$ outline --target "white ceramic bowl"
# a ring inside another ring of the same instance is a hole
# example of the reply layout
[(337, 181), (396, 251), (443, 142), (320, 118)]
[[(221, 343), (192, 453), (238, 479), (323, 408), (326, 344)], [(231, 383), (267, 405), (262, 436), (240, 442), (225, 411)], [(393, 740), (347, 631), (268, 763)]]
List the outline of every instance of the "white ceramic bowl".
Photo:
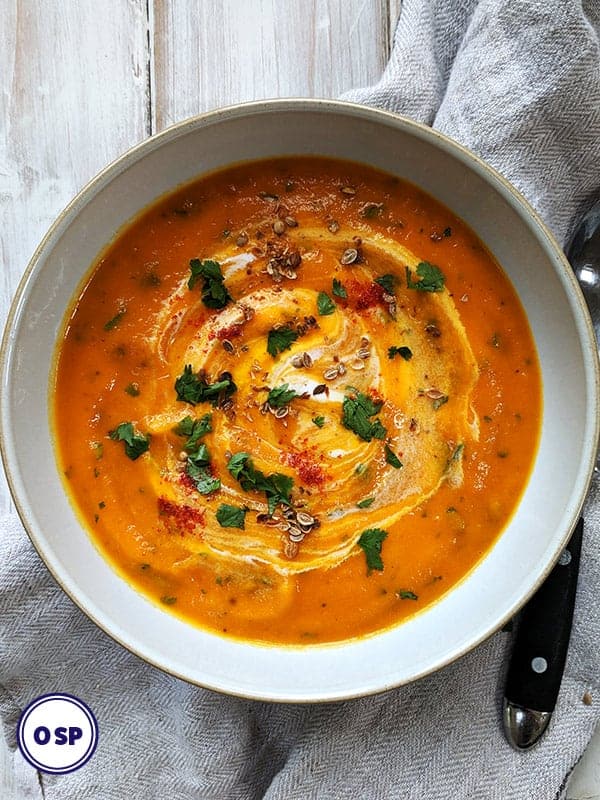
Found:
[[(146, 660), (178, 676), (204, 686), (247, 697), (292, 701), (315, 701), (354, 697), (390, 688), (431, 672), (474, 647), (511, 617), (545, 577), (564, 546), (580, 512), (592, 472), (598, 436), (598, 370), (595, 340), (582, 296), (561, 251), (533, 211), (506, 181), (467, 151), (436, 132), (398, 116), (353, 105), (326, 101), (287, 100), (255, 103), (214, 112), (174, 126), (130, 151), (95, 178), (60, 216), (36, 252), (19, 287), (6, 328), (2, 352), (1, 432), (4, 463), (17, 507), (35, 547), (62, 588), (108, 634)], [(490, 249), (510, 277), (524, 305), (537, 344), (543, 376), (544, 406), (541, 439), (535, 466), (518, 509), (497, 543), (467, 578), (435, 604), (398, 627), (351, 642), (301, 648), (255, 645), (226, 639), (198, 629), (159, 609), (121, 579), (96, 550), (69, 503), (58, 475), (49, 422), (48, 393), (53, 352), (65, 310), (90, 265), (123, 224), (158, 197), (197, 176), (235, 162), (285, 154), (319, 154), (363, 162), (414, 182), (462, 217)]]

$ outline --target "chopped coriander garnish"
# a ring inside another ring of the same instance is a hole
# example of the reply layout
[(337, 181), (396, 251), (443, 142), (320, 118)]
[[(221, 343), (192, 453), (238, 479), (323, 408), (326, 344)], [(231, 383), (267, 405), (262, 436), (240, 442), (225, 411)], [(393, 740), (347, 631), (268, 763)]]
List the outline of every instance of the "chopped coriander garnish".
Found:
[(208, 470), (209, 463), (208, 452), (205, 445), (202, 445), (197, 454), (195, 454), (195, 458), (188, 457), (186, 464), (185, 471), (193, 483), (197, 491), (203, 495), (207, 495), (221, 488), (221, 480), (213, 477)]
[(324, 426), (325, 422), (325, 417), (323, 416), (318, 416), (313, 418), (312, 417), (312, 421), (317, 427), (321, 428)]
[(368, 573), (374, 570), (382, 571), (384, 567), (381, 555), (382, 544), (388, 534), (387, 531), (377, 528), (365, 530), (361, 535), (358, 541), (358, 545), (362, 548), (366, 556)]
[(360, 476), (366, 473), (368, 466), (367, 464), (362, 464), (362, 463), (357, 465), (354, 471), (355, 475)]
[(273, 408), (280, 408), (288, 405), (294, 398), (299, 397), (295, 390), (289, 388), (289, 383), (285, 383), (280, 386), (271, 389), (268, 395), (267, 402)]
[(224, 284), (224, 279), (220, 265), (217, 261), (209, 260), (192, 259), (189, 263), (191, 275), (188, 281), (188, 287), (191, 291), (201, 277), (204, 281), (201, 293), (201, 299), (205, 306), (212, 309), (220, 309), (225, 307), (232, 299), (227, 289)]
[(127, 385), (124, 390), (126, 393), (133, 397), (136, 397), (140, 395), (140, 390), (138, 384), (132, 382)]
[(95, 456), (97, 460), (101, 460), (103, 458), (104, 446), (102, 442), (94, 442), (93, 447), (93, 449)]
[(132, 422), (123, 422), (117, 426), (117, 428), (109, 432), (109, 437), (115, 441), (123, 441), (125, 446), (125, 453), (131, 460), (135, 460), (149, 449), (150, 436), (135, 432)]
[(330, 315), (334, 312), (336, 307), (332, 300), (326, 292), (322, 291), (318, 293), (317, 300), (317, 304), (318, 312), (320, 316), (325, 316)]
[(274, 359), (280, 353), (290, 348), (292, 343), (298, 339), (298, 333), (287, 326), (283, 326), (269, 331), (267, 345), (267, 351)]
[(356, 503), (356, 506), (361, 509), (370, 507), (373, 503), (375, 501), (375, 497), (368, 497)]
[(447, 403), (449, 399), (448, 395), (443, 395), (442, 397), (436, 398), (432, 401), (432, 405), (435, 411), (436, 410), (437, 411), (440, 407)]
[(221, 527), (245, 529), (245, 516), (248, 509), (226, 504), (221, 504), (216, 513), (216, 518)]
[(293, 487), (293, 479), (289, 476), (279, 473), (273, 473), (267, 476), (259, 470), (255, 469), (249, 453), (241, 452), (232, 456), (228, 463), (228, 469), (230, 473), (240, 484), (244, 491), (256, 491), (265, 493), (268, 503), (268, 512), (271, 516), (278, 504), (291, 506), (290, 494)]
[(443, 291), (445, 283), (444, 275), (438, 267), (428, 262), (420, 262), (417, 266), (416, 273), (420, 280), (413, 281), (410, 267), (406, 267), (407, 288), (428, 292), (439, 292)]
[(386, 443), (385, 448), (385, 459), (388, 464), (397, 469), (402, 468), (403, 464), (398, 457)]
[(385, 274), (375, 279), (375, 283), (376, 283), (383, 287), (385, 291), (389, 294), (394, 294), (394, 290), (396, 278), (393, 274)]
[(188, 440), (183, 448), (187, 451), (193, 451), (201, 437), (212, 430), (212, 414), (204, 414), (201, 418), (197, 419), (187, 416), (180, 421), (174, 429), (175, 433), (180, 436), (187, 436)]
[(220, 400), (229, 397), (237, 390), (237, 386), (230, 377), (222, 379), (213, 384), (207, 383), (205, 379), (194, 373), (191, 365), (186, 365), (184, 369), (184, 373), (177, 378), (175, 382), (175, 390), (177, 393), (177, 399), (188, 403), (195, 406), (197, 403), (209, 401), (214, 407), (218, 404)]
[(451, 237), (452, 235), (452, 231), (451, 227), (446, 227), (443, 232), (443, 236), (446, 237)]
[(333, 295), (338, 297), (342, 299), (347, 299), (348, 296), (346, 288), (343, 285), (338, 279), (334, 278), (332, 284), (332, 291)]
[(119, 324), (123, 318), (126, 312), (126, 308), (123, 308), (113, 317), (105, 323), (103, 327), (105, 331), (110, 331), (116, 328)]
[(411, 591), (402, 589), (396, 592), (396, 596), (400, 599), (405, 600), (409, 599), (414, 601), (418, 600), (418, 595)]
[(176, 603), (177, 598), (173, 596), (162, 596), (160, 599), (161, 602), (166, 605), (172, 605)]
[(370, 441), (374, 438), (379, 439), (385, 438), (387, 431), (378, 418), (371, 422), (370, 417), (378, 414), (384, 401), (374, 401), (368, 396), (349, 387), (352, 393), (345, 396), (342, 407), (343, 411), (342, 422), (345, 427), (351, 430), (364, 441)]
[(404, 346), (392, 346), (388, 348), (388, 359), (393, 360), (396, 355), (400, 355), (403, 359), (407, 361), (411, 359), (413, 355), (412, 351), (408, 347)]

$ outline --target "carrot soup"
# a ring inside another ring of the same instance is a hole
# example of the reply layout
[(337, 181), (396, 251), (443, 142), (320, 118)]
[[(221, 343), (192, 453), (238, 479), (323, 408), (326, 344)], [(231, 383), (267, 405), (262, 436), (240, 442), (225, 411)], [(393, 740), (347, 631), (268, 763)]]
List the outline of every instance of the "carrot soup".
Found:
[(533, 465), (539, 436), (542, 396), (540, 372), (534, 342), (520, 301), (502, 269), (470, 229), (449, 210), (411, 184), (366, 166), (316, 157), (290, 157), (238, 165), (202, 178), (155, 203), (122, 231), (93, 266), (68, 315), (56, 353), (53, 412), (57, 456), (70, 499), (98, 548), (128, 582), (171, 613), (222, 635), (277, 644), (325, 643), (357, 637), (395, 625), (438, 599), (464, 577), (491, 548), (516, 507)]

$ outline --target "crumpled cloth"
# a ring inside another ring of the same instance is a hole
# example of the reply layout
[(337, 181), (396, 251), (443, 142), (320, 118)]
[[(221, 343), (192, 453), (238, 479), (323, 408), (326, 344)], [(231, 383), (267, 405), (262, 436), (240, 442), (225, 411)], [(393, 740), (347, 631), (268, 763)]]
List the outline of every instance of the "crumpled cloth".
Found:
[[(563, 796), (568, 776), (589, 741), (600, 714), (600, 488), (595, 484), (587, 504), (583, 557), (572, 641), (559, 701), (550, 728), (539, 746), (529, 753), (514, 753), (503, 738), (500, 715), (503, 674), (511, 634), (500, 632), (465, 657), (426, 679), (375, 697), (318, 706), (279, 705), (235, 699), (191, 686), (143, 663), (107, 637), (62, 594), (35, 553), (8, 502), (5, 486), (0, 493), (1, 525), (0, 554), (0, 712), (9, 746), (15, 748), (15, 728), (20, 710), (38, 694), (67, 690), (87, 701), (99, 718), (100, 740), (96, 754), (85, 767), (67, 776), (39, 775), (14, 751), (11, 766), (14, 798), (126, 800), (188, 800), (354, 798), (546, 800)], [(600, 188), (600, 0), (479, 0), (404, 0), (389, 65), (377, 86), (352, 92), (347, 98), (393, 110), (435, 126), (479, 154), (509, 178), (535, 206), (563, 244)], [(590, 707), (581, 701), (586, 690), (595, 699)]]

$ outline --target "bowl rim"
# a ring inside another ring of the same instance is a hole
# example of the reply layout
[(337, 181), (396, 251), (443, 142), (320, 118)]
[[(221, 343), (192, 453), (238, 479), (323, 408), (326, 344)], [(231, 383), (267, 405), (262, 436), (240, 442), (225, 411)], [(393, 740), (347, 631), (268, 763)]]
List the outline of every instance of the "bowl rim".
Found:
[[(231, 685), (199, 680), (159, 661), (140, 649), (137, 642), (128, 641), (93, 613), (79, 596), (77, 586), (66, 587), (43, 536), (29, 523), (26, 506), (21, 500), (18, 490), (18, 470), (12, 466), (9, 439), (5, 426), (10, 411), (6, 390), (10, 383), (10, 364), (12, 359), (14, 323), (40, 269), (45, 251), (61, 228), (66, 227), (83, 206), (114, 178), (148, 153), (189, 131), (240, 117), (277, 112), (305, 112), (340, 113), (354, 119), (360, 118), (408, 132), (421, 140), (434, 145), (472, 170), (503, 197), (520, 218), (528, 217), (547, 256), (551, 253), (562, 271), (561, 282), (573, 299), (580, 327), (578, 331), (594, 407), (592, 441), (597, 447), (600, 435), (600, 369), (595, 334), (587, 306), (576, 278), (558, 242), (538, 213), (517, 189), (501, 173), (463, 145), (441, 132), (401, 114), (348, 101), (291, 97), (260, 100), (229, 105), (199, 114), (176, 123), (132, 146), (102, 169), (84, 185), (57, 216), (36, 248), (18, 284), (9, 308), (0, 347), (0, 452), (10, 492), (21, 522), (32, 544), (56, 583), (82, 612), (105, 633), (131, 653), (161, 671), (195, 685), (240, 698), (279, 702), (309, 703), (338, 701), (374, 695), (420, 679), (447, 666), (477, 647), (505, 625), (534, 594), (549, 574), (570, 537), (581, 513), (593, 475), (596, 448), (591, 448), (583, 478), (571, 497), (571, 512), (558, 546), (527, 592), (494, 624), (477, 636), (455, 646), (433, 666), (428, 666), (412, 676), (393, 681), (383, 678), (378, 686), (355, 690), (331, 690), (309, 697), (288, 692), (284, 696), (263, 691), (240, 690)], [(342, 650), (344, 645), (354, 640), (333, 643)]]

